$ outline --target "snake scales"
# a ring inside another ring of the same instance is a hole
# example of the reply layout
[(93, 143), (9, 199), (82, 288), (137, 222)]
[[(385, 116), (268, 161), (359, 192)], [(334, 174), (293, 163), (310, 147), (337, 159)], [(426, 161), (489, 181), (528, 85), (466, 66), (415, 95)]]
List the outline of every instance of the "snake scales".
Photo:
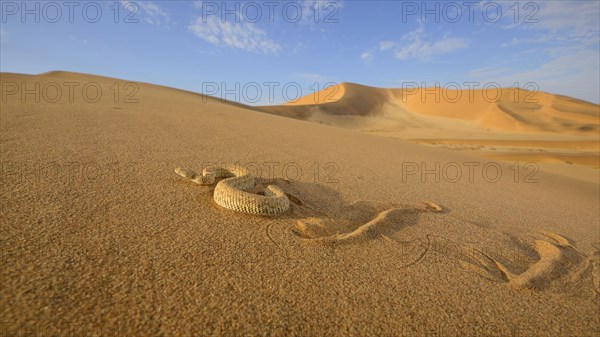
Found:
[(248, 191), (255, 187), (255, 179), (246, 168), (236, 165), (226, 165), (222, 167), (211, 166), (204, 169), (201, 176), (192, 171), (180, 168), (175, 168), (175, 173), (195, 183), (202, 185), (212, 185), (216, 178), (225, 178), (217, 183), (215, 188), (213, 197), (215, 202), (222, 207), (232, 210), (245, 213), (263, 215), (277, 215), (286, 212), (289, 208), (289, 199), (280, 187), (273, 185), (268, 185), (264, 191), (264, 195), (255, 194)]

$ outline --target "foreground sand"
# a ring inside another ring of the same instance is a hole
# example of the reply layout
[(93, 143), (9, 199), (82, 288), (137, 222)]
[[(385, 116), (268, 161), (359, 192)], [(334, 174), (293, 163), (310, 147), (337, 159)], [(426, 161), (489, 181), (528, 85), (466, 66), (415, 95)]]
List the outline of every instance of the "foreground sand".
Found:
[[(69, 103), (66, 96), (57, 103), (21, 101), (19, 95), (8, 96), (1, 108), (2, 204), (0, 293), (3, 334), (12, 335), (17, 331), (83, 335), (240, 335), (337, 336), (347, 335), (414, 336), (591, 336), (600, 334), (600, 213), (598, 185), (564, 176), (515, 168), (463, 153), (267, 114), (192, 93), (140, 83), (136, 103), (116, 102), (108, 88), (116, 80), (79, 74), (56, 72), (37, 76), (1, 74), (2, 83), (96, 82), (107, 90), (100, 101), (90, 104), (80, 97)], [(193, 185), (172, 172), (178, 166), (200, 169), (207, 162), (240, 162), (268, 181), (273, 167), (273, 181), (288, 194), (293, 205), (286, 215), (270, 218), (239, 214), (214, 205), (211, 189)], [(452, 169), (462, 169), (458, 180)]]

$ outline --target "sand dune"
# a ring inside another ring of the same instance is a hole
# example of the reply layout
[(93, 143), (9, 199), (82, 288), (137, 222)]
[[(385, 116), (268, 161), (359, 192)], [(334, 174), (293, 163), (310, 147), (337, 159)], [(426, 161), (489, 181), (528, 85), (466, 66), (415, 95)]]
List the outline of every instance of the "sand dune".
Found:
[(594, 104), (564, 96), (518, 89), (497, 89), (449, 90), (442, 88), (420, 88), (394, 89), (376, 88), (350, 83), (342, 83), (281, 106), (258, 107), (261, 111), (293, 118), (361, 131), (382, 136), (409, 139), (414, 142), (466, 151), (476, 155), (497, 160), (541, 163), (563, 163), (587, 166), (596, 171), (581, 175), (579, 170), (562, 169), (552, 171), (600, 184), (600, 176), (597, 171), (600, 158), (600, 105)]
[[(388, 128), (411, 127), (436, 127), (444, 124), (432, 123), (431, 116), (446, 119), (452, 119), (463, 123), (463, 127), (473, 129), (518, 132), (552, 132), (594, 135), (600, 130), (600, 106), (568, 97), (518, 89), (476, 89), (454, 90), (436, 87), (427, 88), (388, 89), (371, 87), (350, 83), (340, 83), (282, 106), (262, 107), (265, 111), (296, 118), (313, 120), (327, 116), (361, 117), (374, 116), (386, 117), (389, 121)], [(327, 124), (336, 125), (336, 119), (328, 119)]]
[[(209, 335), (342, 336), (352, 335), (461, 336), (593, 336), (599, 333), (600, 199), (597, 184), (541, 171), (535, 174), (535, 182), (526, 182), (527, 170), (515, 174), (508, 164), (497, 163), (502, 173), (496, 179), (483, 169), (491, 160), (473, 154), (268, 114), (259, 109), (170, 88), (115, 79), (65, 72), (53, 72), (40, 75), (0, 74), (2, 93), (0, 128), (1, 175), (0, 179), (1, 221), (0, 313), (3, 335), (20, 335), (22, 330), (43, 335), (134, 335), (138, 336)], [(174, 167), (186, 167), (198, 172), (211, 163), (238, 163), (247, 167), (260, 186), (277, 185), (289, 199), (290, 209), (280, 216), (265, 217), (240, 213), (219, 207), (213, 200), (214, 187), (193, 184), (174, 173)], [(590, 124), (586, 104), (562, 99), (561, 104), (575, 104), (577, 112), (561, 114), (574, 124), (567, 126), (534, 113), (520, 122), (497, 107), (491, 109), (504, 121), (532, 131), (563, 128), (582, 151), (595, 151), (581, 126)], [(65, 90), (60, 98), (15, 94), (8, 83), (35, 85), (78, 83), (72, 101)], [(387, 123), (388, 116), (381, 116), (379, 88), (371, 101), (354, 98), (353, 114)], [(457, 110), (454, 119), (478, 129), (491, 122)], [(439, 113), (434, 110), (399, 113), (417, 125)], [(101, 86), (102, 96), (83, 96), (80, 89), (90, 82)], [(339, 101), (356, 89), (355, 96), (364, 91), (358, 86), (346, 85)], [(298, 104), (278, 108), (314, 115)], [(439, 167), (463, 168), (461, 176), (451, 176)], [(341, 114), (343, 104), (333, 102), (334, 111)]]

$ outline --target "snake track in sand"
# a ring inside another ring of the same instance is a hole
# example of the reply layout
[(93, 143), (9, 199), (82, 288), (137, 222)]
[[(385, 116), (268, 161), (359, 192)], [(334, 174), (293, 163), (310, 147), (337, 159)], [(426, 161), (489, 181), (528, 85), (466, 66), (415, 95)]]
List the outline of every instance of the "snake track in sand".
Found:
[(273, 185), (268, 185), (264, 191), (264, 195), (255, 194), (248, 191), (255, 187), (255, 179), (246, 168), (235, 165), (226, 165), (222, 167), (211, 166), (204, 169), (201, 176), (192, 171), (180, 168), (175, 168), (175, 173), (197, 184), (204, 185), (212, 185), (216, 178), (225, 178), (217, 183), (215, 188), (213, 197), (215, 202), (222, 207), (232, 210), (244, 213), (262, 215), (277, 215), (286, 212), (289, 208), (289, 199), (280, 187)]

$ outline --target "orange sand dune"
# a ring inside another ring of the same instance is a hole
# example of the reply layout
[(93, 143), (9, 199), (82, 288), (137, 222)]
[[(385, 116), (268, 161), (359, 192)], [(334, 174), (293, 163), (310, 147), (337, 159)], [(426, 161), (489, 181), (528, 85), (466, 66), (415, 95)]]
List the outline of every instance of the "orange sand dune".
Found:
[[(558, 161), (593, 167), (600, 158), (600, 105), (560, 95), (516, 89), (447, 90), (442, 88), (416, 88), (396, 89), (376, 88), (350, 83), (342, 83), (284, 105), (259, 107), (258, 109), (272, 114), (361, 131), (382, 136), (409, 139), (418, 143), (448, 147), (457, 150), (467, 150), (476, 155), (475, 151), (496, 151), (494, 156), (482, 153), (483, 157), (509, 161), (514, 160), (542, 163)], [(580, 170), (564, 169), (560, 173), (572, 172), (572, 177), (582, 178)], [(553, 153), (550, 157), (540, 154), (533, 155), (533, 151)], [(514, 155), (515, 149), (527, 149), (531, 151)], [(563, 159), (566, 154), (575, 156), (574, 160)], [(584, 176), (597, 177), (595, 171)]]
[[(387, 118), (387, 124), (382, 130), (403, 127), (435, 128), (443, 130), (456, 128), (456, 125), (446, 125), (447, 119), (459, 121), (464, 129), (484, 131), (489, 130), (512, 132), (567, 133), (571, 134), (594, 135), (600, 130), (600, 106), (568, 97), (541, 92), (535, 92), (519, 89), (498, 89), (448, 90), (441, 88), (420, 88), (394, 89), (376, 88), (350, 83), (343, 83), (303, 97), (296, 101), (280, 106), (260, 107), (264, 111), (295, 118), (313, 120), (320, 115), (327, 115), (326, 123), (336, 126), (344, 123), (342, 118), (361, 116), (378, 116)], [(340, 116), (337, 120), (330, 116)]]

